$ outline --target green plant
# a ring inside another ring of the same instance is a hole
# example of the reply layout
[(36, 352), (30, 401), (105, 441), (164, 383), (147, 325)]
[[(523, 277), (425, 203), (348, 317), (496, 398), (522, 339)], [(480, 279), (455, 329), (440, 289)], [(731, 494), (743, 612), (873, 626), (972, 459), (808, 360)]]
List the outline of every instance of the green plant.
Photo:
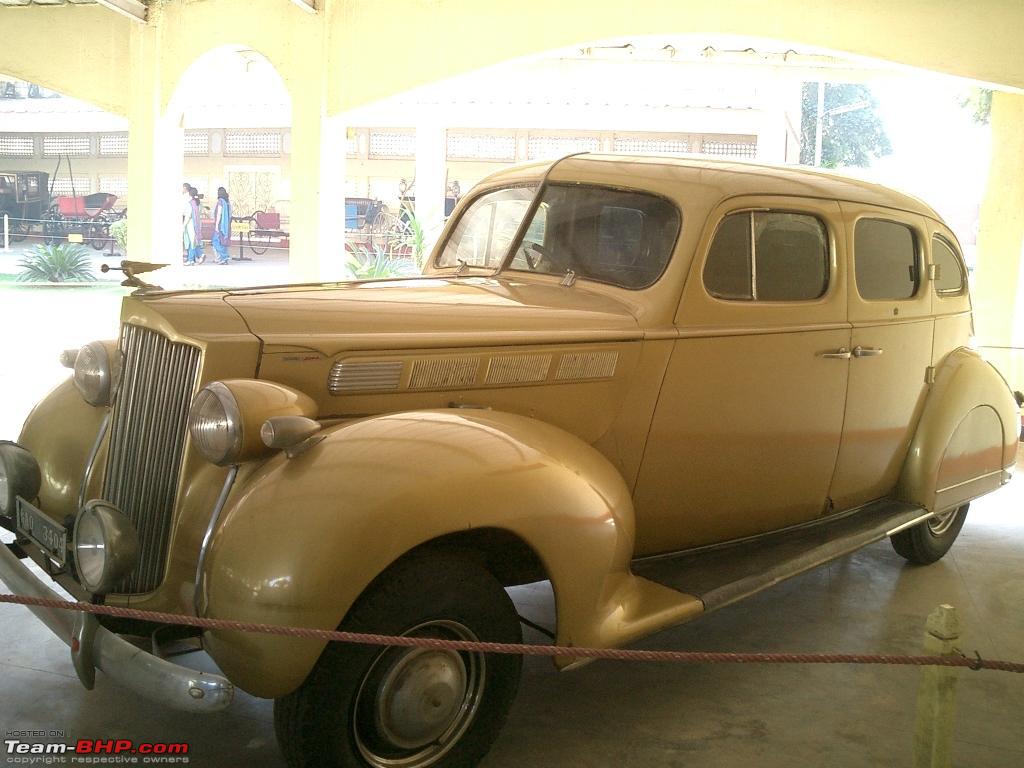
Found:
[(388, 249), (380, 245), (375, 245), (372, 250), (362, 246), (358, 247), (355, 254), (347, 254), (346, 261), (346, 266), (356, 279), (364, 280), (406, 276), (418, 274), (419, 270), (416, 264), (408, 258), (397, 257), (390, 254)]
[(127, 254), (128, 244), (128, 221), (126, 217), (113, 222), (110, 226), (110, 235), (114, 238), (116, 243), (123, 253)]
[(18, 275), (18, 280), (25, 282), (80, 282), (95, 281), (96, 277), (92, 273), (90, 260), (84, 247), (67, 243), (58, 243), (47, 245), (38, 245), (17, 264), (23, 269)]
[(422, 268), (426, 249), (426, 239), (423, 224), (414, 216), (409, 214), (406, 220), (406, 225), (400, 243), (401, 252), (411, 254), (413, 260), (417, 267)]

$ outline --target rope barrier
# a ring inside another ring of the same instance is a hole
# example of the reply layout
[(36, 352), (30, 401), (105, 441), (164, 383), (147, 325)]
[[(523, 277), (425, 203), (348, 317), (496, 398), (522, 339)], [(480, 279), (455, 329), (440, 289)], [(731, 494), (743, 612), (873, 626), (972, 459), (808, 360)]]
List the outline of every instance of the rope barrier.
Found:
[(450, 640), (435, 638), (397, 636), (295, 627), (190, 616), (95, 604), (6, 594), (0, 594), (0, 602), (90, 613), (100, 615), (207, 629), (248, 632), (352, 644), (439, 649), (546, 657), (564, 657), (628, 661), (692, 663), (773, 664), (841, 664), (964, 667), (969, 669), (1024, 673), (1024, 663), (984, 659), (976, 651), (973, 658), (962, 656), (922, 656), (851, 654), (751, 653), (610, 649)]

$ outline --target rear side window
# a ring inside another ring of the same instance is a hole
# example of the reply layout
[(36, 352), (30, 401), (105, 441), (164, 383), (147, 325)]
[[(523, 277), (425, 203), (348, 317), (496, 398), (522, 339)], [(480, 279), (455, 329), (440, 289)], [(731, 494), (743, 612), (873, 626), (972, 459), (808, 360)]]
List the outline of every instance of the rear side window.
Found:
[(756, 211), (732, 214), (723, 219), (714, 238), (703, 273), (704, 284), (709, 293), (719, 298), (737, 300), (784, 301), (800, 301), (817, 299), (827, 291), (829, 276), (829, 255), (827, 231), (823, 222), (814, 216), (801, 213)]
[(893, 300), (908, 299), (916, 294), (920, 282), (918, 250), (914, 231), (907, 225), (880, 219), (862, 219), (856, 224), (854, 242), (855, 273), (857, 288), (861, 297), (868, 300)]
[(953, 294), (960, 293), (964, 286), (964, 272), (960, 260), (951, 246), (944, 240), (935, 236), (932, 241), (932, 257), (937, 270), (937, 274), (934, 285), (936, 291), (940, 294)]

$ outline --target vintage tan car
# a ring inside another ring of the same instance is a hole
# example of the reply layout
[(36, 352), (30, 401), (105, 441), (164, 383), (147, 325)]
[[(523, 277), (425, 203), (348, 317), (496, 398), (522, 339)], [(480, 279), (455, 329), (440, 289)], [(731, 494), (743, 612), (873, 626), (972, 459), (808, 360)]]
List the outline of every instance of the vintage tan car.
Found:
[[(497, 172), (460, 202), (421, 278), (224, 291), (142, 292), (124, 301), (120, 341), (95, 342), (66, 357), (75, 374), (35, 408), (18, 441), (0, 447), (0, 518), (18, 539), (0, 550), (0, 577), (18, 594), (52, 595), (18, 559), (29, 556), (72, 595), (113, 605), (273, 624), (470, 640), (519, 642), (521, 623), (504, 587), (549, 579), (555, 596), (560, 667), (575, 666), (570, 647), (614, 647), (698, 616), (888, 535), (899, 554), (918, 564), (940, 559), (960, 532), (969, 501), (1008, 482), (1016, 453), (1018, 404), (998, 373), (968, 346), (973, 328), (966, 273), (955, 236), (930, 207), (901, 193), (812, 171), (703, 161), (584, 155)], [(234, 686), (275, 701), (276, 731), (290, 766), (422, 767), (476, 764), (494, 739), (516, 690), (519, 656), (349, 645), (225, 631), (205, 632), (202, 644), (226, 676), (201, 674), (137, 650), (123, 635), (150, 635), (154, 626), (39, 609), (36, 614), (73, 647), (73, 662), (88, 686), (97, 668), (140, 694), (186, 710), (211, 711), (228, 705)]]

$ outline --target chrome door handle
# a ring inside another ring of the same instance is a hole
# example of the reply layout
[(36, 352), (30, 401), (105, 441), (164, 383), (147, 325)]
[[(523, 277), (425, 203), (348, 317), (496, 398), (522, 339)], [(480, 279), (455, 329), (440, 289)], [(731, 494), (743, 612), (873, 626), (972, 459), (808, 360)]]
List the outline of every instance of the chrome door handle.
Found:
[(851, 351), (844, 347), (834, 351), (819, 353), (822, 358), (833, 359), (849, 359), (851, 356)]
[(873, 357), (882, 355), (883, 351), (881, 348), (875, 348), (856, 346), (853, 350), (853, 356), (858, 358), (863, 357)]

